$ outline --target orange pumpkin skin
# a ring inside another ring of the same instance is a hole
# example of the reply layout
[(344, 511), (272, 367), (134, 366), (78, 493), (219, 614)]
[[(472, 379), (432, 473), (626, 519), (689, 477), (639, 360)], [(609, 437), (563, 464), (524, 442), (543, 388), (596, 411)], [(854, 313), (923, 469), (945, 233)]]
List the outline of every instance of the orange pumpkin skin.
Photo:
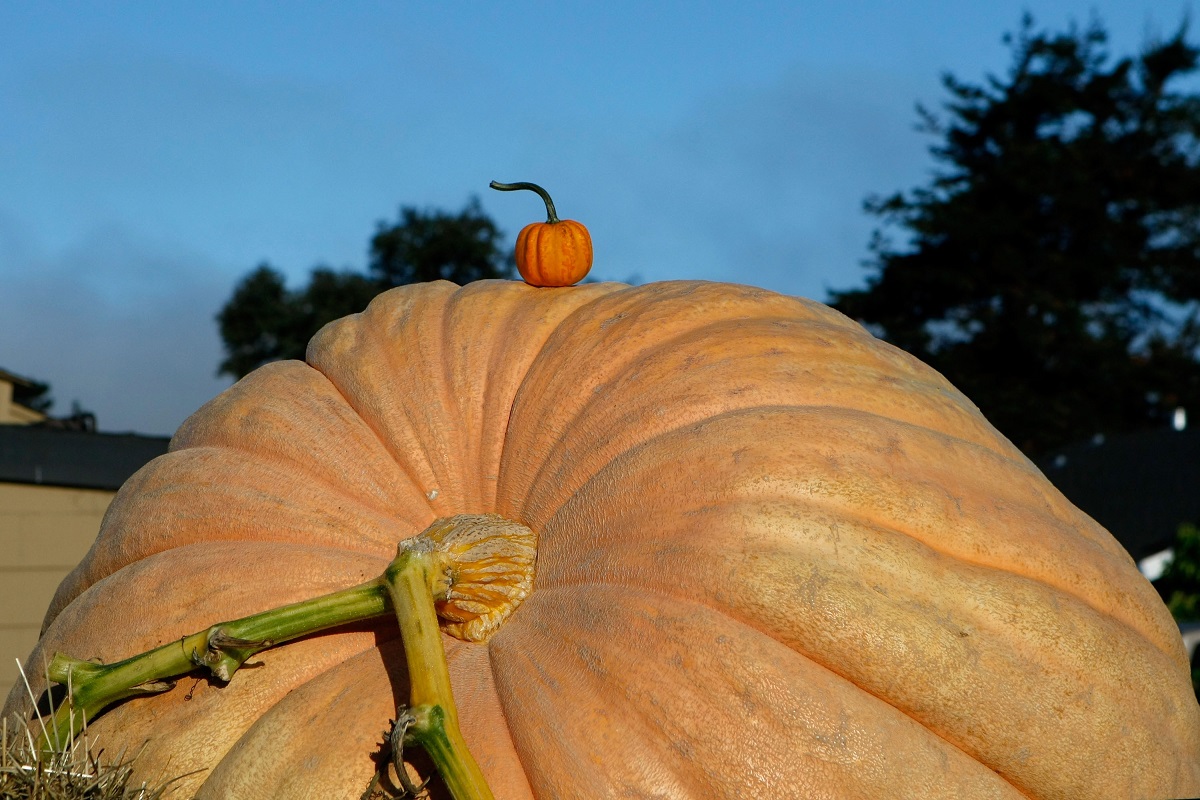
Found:
[[(497, 798), (1073, 798), (1180, 797), (1200, 794), (1200, 717), (1177, 627), (1113, 537), (1075, 508), (942, 377), (823, 305), (745, 287), (689, 282), (646, 285), (591, 284), (550, 292), (502, 281), (409, 286), (380, 295), (365, 312), (329, 325), (313, 339), (306, 360), (264, 366), (206, 405), (179, 429), (169, 453), (137, 473), (117, 495), (92, 552), (58, 590), (32, 665), (58, 650), (109, 662), (211, 625), (379, 575), (402, 540), (440, 516), (491, 511), (521, 521), (540, 534), (533, 593), (486, 644), (444, 639), (463, 731)], [(267, 650), (223, 688), (204, 681), (117, 706), (90, 726), (110, 753), (147, 744), (138, 764), (146, 777), (204, 770), (182, 782), (179, 795), (213, 798), (357, 798), (367, 784), (384, 727), (409, 690), (393, 621), (382, 620)], [(22, 693), (14, 692), (5, 711), (30, 712)]]
[(571, 220), (557, 220), (553, 222), (533, 223), (525, 226), (518, 234), (515, 255), (518, 271), (526, 283), (539, 287), (564, 287), (574, 285), (586, 276), (593, 264), (593, 249), (590, 235), (584, 224)]

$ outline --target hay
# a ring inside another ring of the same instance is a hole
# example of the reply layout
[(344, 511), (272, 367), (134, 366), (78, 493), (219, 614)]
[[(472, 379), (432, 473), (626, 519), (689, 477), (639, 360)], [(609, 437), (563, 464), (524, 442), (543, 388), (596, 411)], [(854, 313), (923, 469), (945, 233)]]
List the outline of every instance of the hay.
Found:
[(160, 800), (176, 779), (153, 785), (134, 783), (133, 776), (136, 754), (129, 758), (123, 753), (115, 758), (106, 758), (103, 749), (97, 749), (86, 728), (73, 741), (62, 743), (51, 752), (41, 749), (38, 744), (47, 723), (39, 713), (33, 720), (13, 716), (0, 721), (0, 800)]

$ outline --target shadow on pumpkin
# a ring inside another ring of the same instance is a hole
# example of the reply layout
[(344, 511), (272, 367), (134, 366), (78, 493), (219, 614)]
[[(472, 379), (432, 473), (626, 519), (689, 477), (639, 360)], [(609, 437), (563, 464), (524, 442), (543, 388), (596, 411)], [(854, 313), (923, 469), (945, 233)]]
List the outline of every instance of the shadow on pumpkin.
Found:
[[(408, 705), (411, 689), (403, 644), (394, 628), (376, 627), (376, 647), (384, 665), (391, 688), (393, 709)], [(388, 738), (392, 731), (395, 714), (394, 709), (386, 727), (381, 728), (376, 750), (370, 756), (376, 770), (375, 780), (366, 788), (361, 800), (387, 800), (414, 796), (405, 790), (398, 779)], [(434, 763), (420, 746), (413, 745), (404, 749), (403, 758), (411, 783), (418, 786), (427, 781), (417, 796), (431, 800), (454, 800), (438, 775)]]

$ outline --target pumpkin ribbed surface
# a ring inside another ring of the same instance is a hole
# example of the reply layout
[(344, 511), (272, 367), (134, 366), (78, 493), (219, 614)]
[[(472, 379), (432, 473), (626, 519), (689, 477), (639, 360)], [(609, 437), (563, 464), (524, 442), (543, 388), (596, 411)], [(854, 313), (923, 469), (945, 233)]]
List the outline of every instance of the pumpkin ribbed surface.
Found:
[[(89, 555), (59, 589), (31, 665), (58, 651), (115, 661), (225, 620), (352, 585), (380, 574), (402, 541), (445, 515), (497, 513), (537, 532), (537, 566), (532, 593), (484, 644), (444, 637), (464, 734), (498, 798), (1150, 798), (1200, 793), (1200, 721), (1178, 628), (1113, 537), (1073, 506), (941, 376), (823, 305), (746, 287), (694, 282), (540, 290), (514, 282), (481, 282), (462, 288), (443, 282), (395, 289), (315, 336), (306, 361), (266, 365), (209, 403), (181, 426), (168, 453), (142, 469), (120, 492)], [(171, 693), (122, 703), (90, 727), (110, 752), (149, 741), (139, 763), (147, 776), (201, 770), (180, 788), (210, 798), (358, 798), (376, 768), (370, 757), (408, 687), (394, 621), (385, 619), (262, 652), (226, 686), (183, 680)], [(5, 708), (28, 711), (16, 691)]]

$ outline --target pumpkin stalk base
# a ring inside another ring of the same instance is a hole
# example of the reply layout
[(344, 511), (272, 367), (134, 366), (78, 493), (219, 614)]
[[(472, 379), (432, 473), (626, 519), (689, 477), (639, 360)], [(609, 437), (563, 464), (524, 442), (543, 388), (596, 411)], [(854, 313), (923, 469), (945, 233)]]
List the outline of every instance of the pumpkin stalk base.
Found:
[(392, 754), (399, 780), (408, 781), (402, 758), (402, 746), (413, 741), (425, 748), (454, 800), (494, 800), (481, 770), (469, 751), (460, 731), (435, 603), (447, 601), (453, 581), (447, 576), (454, 569), (444, 556), (445, 551), (434, 550), (432, 539), (438, 534), (426, 537), (439, 523), (435, 523), (422, 537), (402, 543), (397, 556), (384, 574), (401, 633), (410, 681), (410, 704), (397, 709), (396, 731), (400, 731), (399, 742), (392, 736)]

